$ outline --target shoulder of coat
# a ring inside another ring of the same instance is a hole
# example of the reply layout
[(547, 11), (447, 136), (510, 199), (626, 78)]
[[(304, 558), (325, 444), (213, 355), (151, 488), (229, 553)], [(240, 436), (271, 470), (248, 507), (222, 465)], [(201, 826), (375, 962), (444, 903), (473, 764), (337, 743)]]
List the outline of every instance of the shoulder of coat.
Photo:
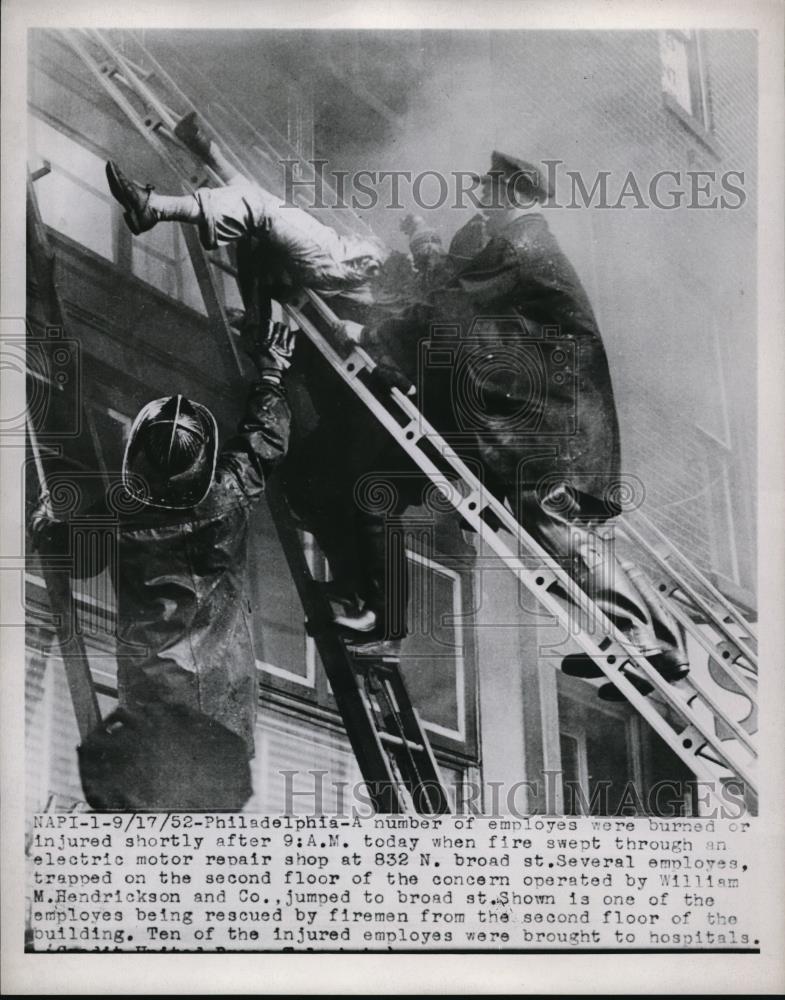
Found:
[(502, 231), (502, 235), (515, 234), (529, 230), (533, 230), (541, 228), (548, 228), (547, 221), (542, 212), (527, 212), (514, 220)]

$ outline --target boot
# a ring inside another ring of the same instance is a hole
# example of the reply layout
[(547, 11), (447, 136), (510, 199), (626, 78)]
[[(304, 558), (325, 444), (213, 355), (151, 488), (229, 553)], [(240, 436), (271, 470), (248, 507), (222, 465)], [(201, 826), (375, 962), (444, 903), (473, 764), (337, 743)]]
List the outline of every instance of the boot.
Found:
[(217, 173), (221, 181), (225, 184), (231, 184), (241, 176), (237, 169), (228, 159), (216, 142), (209, 137), (201, 127), (196, 110), (185, 115), (177, 124), (174, 129), (175, 136), (195, 155), (205, 164)]
[[(610, 682), (601, 686), (598, 690), (598, 697), (602, 700), (608, 702), (622, 702), (626, 700), (622, 692), (612, 683)], [(649, 695), (654, 689), (651, 683), (638, 675), (625, 671), (624, 676), (635, 688), (639, 693), (645, 696)]]
[[(683, 661), (681, 653), (676, 649), (667, 649), (659, 652), (646, 655), (648, 661), (667, 682), (673, 683), (687, 676), (690, 668)], [(594, 679), (603, 676), (603, 672), (591, 656), (584, 653), (575, 653), (563, 658), (561, 666), (562, 671), (569, 676), (585, 679)]]
[(141, 185), (126, 178), (116, 163), (109, 161), (106, 166), (106, 174), (110, 190), (113, 196), (121, 205), (125, 209), (124, 218), (129, 228), (134, 235), (138, 235), (153, 228), (158, 220), (157, 216), (150, 206), (150, 194), (154, 189), (152, 185)]
[(184, 116), (177, 124), (174, 129), (175, 136), (191, 151), (204, 160), (209, 160), (211, 156), (211, 141), (200, 129), (197, 119), (197, 112), (194, 110)]

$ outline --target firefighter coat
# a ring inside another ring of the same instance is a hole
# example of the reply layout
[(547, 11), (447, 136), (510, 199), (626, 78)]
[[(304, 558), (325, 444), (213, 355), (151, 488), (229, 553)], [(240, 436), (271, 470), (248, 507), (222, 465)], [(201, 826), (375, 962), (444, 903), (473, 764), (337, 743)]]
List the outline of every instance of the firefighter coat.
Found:
[(461, 455), (477, 458), (496, 487), (510, 497), (518, 491), (567, 485), (597, 517), (618, 514), (615, 498), (620, 470), (619, 430), (608, 363), (597, 322), (581, 282), (540, 212), (520, 216), (494, 237), (443, 285), (410, 309), (406, 317), (388, 321), (372, 333), (368, 348), (391, 356), (418, 386), (419, 404), (432, 423), (450, 438)]
[[(182, 511), (147, 507), (125, 492), (111, 494), (86, 522), (93, 539), (83, 546), (83, 557), (73, 558), (81, 576), (93, 575), (109, 564), (117, 594), (117, 647), (119, 700), (121, 707), (144, 712), (145, 706), (164, 703), (198, 711), (242, 737), (251, 757), (257, 700), (256, 668), (248, 617), (250, 609), (245, 587), (249, 516), (253, 505), (261, 498), (269, 470), (287, 451), (291, 413), (282, 388), (262, 381), (251, 390), (244, 415), (237, 432), (221, 449), (211, 490), (199, 505)], [(112, 544), (98, 544), (95, 536), (102, 531), (113, 538)], [(60, 535), (67, 524), (56, 525)]]

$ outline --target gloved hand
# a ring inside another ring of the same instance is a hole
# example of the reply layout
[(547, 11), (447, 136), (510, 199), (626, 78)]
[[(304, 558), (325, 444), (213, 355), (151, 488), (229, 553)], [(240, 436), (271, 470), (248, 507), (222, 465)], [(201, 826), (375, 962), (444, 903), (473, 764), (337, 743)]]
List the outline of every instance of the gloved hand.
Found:
[(257, 339), (254, 355), (254, 361), (259, 371), (261, 378), (280, 382), (282, 375), (290, 366), (295, 344), (296, 331), (291, 329), (287, 324), (278, 322), (270, 321), (266, 332)]
[(364, 336), (366, 329), (362, 325), (352, 321), (339, 321), (331, 326), (330, 331), (330, 341), (338, 350), (347, 354), (351, 352), (355, 346), (364, 342)]
[(415, 395), (416, 391), (415, 387), (409, 379), (394, 365), (384, 360), (380, 360), (376, 365), (371, 374), (371, 378), (379, 385), (388, 390), (395, 388), (402, 392), (405, 395), (411, 397)]
[(33, 551), (39, 551), (51, 538), (58, 526), (64, 524), (53, 515), (51, 510), (50, 497), (48, 491), (43, 491), (36, 506), (31, 511), (28, 521), (28, 527), (30, 532)]

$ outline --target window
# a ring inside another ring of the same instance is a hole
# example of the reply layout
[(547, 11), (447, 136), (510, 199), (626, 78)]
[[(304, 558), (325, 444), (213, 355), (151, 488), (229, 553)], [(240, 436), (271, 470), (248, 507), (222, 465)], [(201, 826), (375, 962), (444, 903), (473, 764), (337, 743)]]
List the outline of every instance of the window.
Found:
[(179, 225), (166, 224), (157, 226), (133, 239), (131, 246), (131, 258), (132, 270), (135, 275), (171, 297), (177, 299), (196, 311), (206, 313), (202, 297), (183, 236)]
[(108, 260), (115, 260), (113, 200), (106, 185), (105, 164), (101, 158), (39, 118), (29, 116), (29, 138), (31, 159), (34, 170), (43, 161), (49, 164), (50, 170), (35, 181), (35, 192), (44, 223), (83, 245)]
[[(562, 729), (560, 736), (562, 775), (563, 807), (565, 815), (615, 815), (632, 780), (626, 720), (612, 717), (602, 717), (601, 725), (596, 717), (589, 725), (570, 719), (571, 732)], [(628, 808), (624, 814), (631, 814)]]
[(129, 253), (133, 275), (204, 315), (206, 311), (180, 225), (161, 225), (133, 239), (121, 219), (121, 210), (110, 194), (106, 180), (105, 159), (33, 114), (29, 118), (29, 140), (31, 168), (36, 171), (43, 163), (49, 168), (37, 177), (34, 189), (43, 222), (47, 225), (113, 263), (122, 259), (120, 248), (130, 242)]
[[(565, 815), (642, 815), (680, 816), (696, 814), (695, 776), (667, 744), (629, 705), (600, 702), (594, 683), (567, 677), (557, 672), (558, 742), (552, 733), (547, 737), (553, 744), (555, 758), (557, 745), (561, 772), (561, 809)], [(734, 709), (742, 714), (750, 708), (744, 698), (731, 693)]]
[(666, 99), (666, 104), (675, 110), (679, 109), (706, 130), (710, 129), (709, 113), (706, 82), (699, 37), (696, 31), (688, 31), (668, 30), (660, 33), (660, 49), (662, 72), (662, 86)]
[(403, 645), (401, 667), (411, 697), (423, 718), (425, 729), (461, 741), (466, 740), (466, 686), (462, 630), (459, 624), (462, 613), (461, 579), (458, 573), (416, 552), (408, 551), (411, 596), (408, 618), (408, 636)]

